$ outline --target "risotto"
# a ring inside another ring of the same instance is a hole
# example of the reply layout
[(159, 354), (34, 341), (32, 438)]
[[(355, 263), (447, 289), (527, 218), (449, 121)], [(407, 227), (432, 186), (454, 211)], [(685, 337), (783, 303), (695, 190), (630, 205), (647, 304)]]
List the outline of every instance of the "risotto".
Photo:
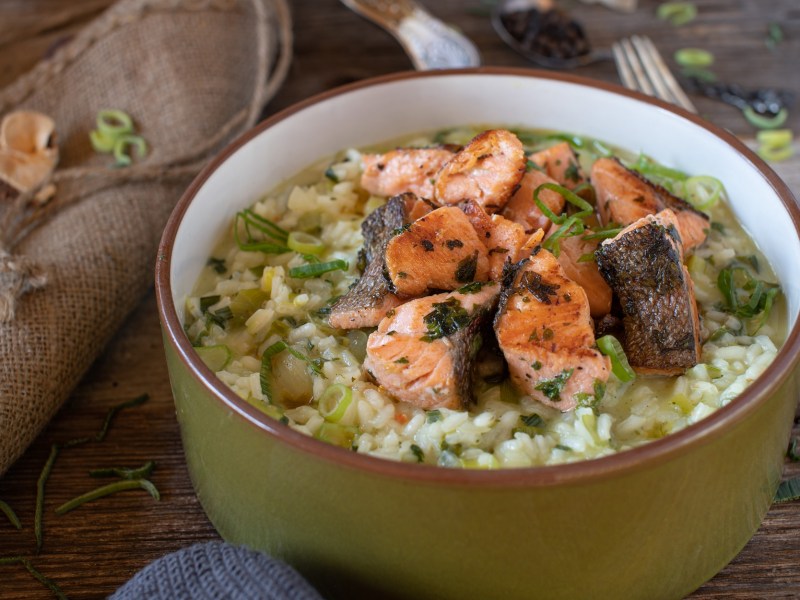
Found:
[[(699, 316), (699, 362), (673, 376), (639, 374), (635, 378), (621, 377), (618, 368), (608, 377), (603, 390), (569, 411), (544, 403), (516, 385), (502, 365), (502, 355), (485, 342), (472, 371), (471, 399), (464, 406), (427, 408), (397, 398), (364, 369), (369, 335), (375, 328), (339, 329), (330, 325), (331, 306), (354, 286), (364, 270), (362, 221), (387, 203), (387, 197), (368, 192), (364, 186), (366, 150), (351, 149), (296, 176), (237, 215), (228, 236), (217, 246), (192, 295), (186, 299), (186, 331), (204, 362), (241, 398), (287, 426), (321, 440), (376, 457), (443, 466), (487, 469), (549, 465), (605, 456), (655, 440), (697, 422), (732, 400), (770, 365), (784, 336), (782, 304), (771, 268), (727, 207), (721, 185), (711, 177), (692, 177), (587, 138), (545, 131), (515, 131), (528, 155), (567, 140), (578, 153), (581, 168), (588, 172), (598, 159), (614, 154), (624, 163), (678, 196), (684, 196), (710, 217), (706, 240), (685, 254)], [(464, 128), (406, 140), (403, 146), (414, 149), (466, 144), (477, 131)]]

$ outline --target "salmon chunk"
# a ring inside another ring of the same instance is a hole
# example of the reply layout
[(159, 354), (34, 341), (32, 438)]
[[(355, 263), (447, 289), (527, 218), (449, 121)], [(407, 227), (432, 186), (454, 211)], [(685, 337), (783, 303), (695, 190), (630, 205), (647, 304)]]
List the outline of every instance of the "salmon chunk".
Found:
[(433, 181), (441, 167), (453, 158), (454, 152), (445, 148), (408, 148), (392, 150), (384, 154), (362, 154), (364, 169), (361, 179), (361, 186), (371, 194), (390, 197), (406, 192), (411, 192), (422, 198), (433, 198)]
[(488, 253), (485, 246), (465, 214), (457, 206), (440, 207), (412, 223), (392, 237), (386, 246), (385, 261), (387, 272), (397, 294), (409, 297), (420, 296), (432, 290), (452, 290), (474, 281), (487, 281), (489, 271)]
[[(583, 235), (561, 238), (560, 243), (560, 252), (558, 261), (567, 277), (582, 287), (586, 293), (589, 303), (591, 316), (596, 319), (602, 317), (610, 312), (612, 300), (612, 290), (600, 273), (595, 260), (580, 260), (584, 257), (593, 255), (599, 245), (599, 240), (583, 239)], [(591, 230), (586, 230), (585, 234), (592, 234)]]
[(488, 319), (496, 304), (500, 289), (500, 284), (492, 282), (484, 284), (473, 283), (458, 291), (412, 300), (398, 307), (379, 323), (378, 329), (369, 336), (364, 369), (392, 396), (427, 410), (437, 408), (464, 409), (471, 400), (471, 371), (474, 358), (480, 346), (479, 328)]
[(385, 263), (384, 257), (386, 248), (394, 230), (401, 228), (406, 224), (409, 210), (416, 206), (417, 197), (410, 193), (392, 197), (385, 205), (379, 207), (366, 217), (361, 226), (364, 243), (362, 251), (366, 266), (361, 276), (350, 290), (332, 305), (328, 321), (332, 327), (343, 329), (374, 327), (385, 317), (386, 313), (402, 302), (391, 290), (389, 282), (384, 275)]
[(554, 255), (537, 245), (529, 258), (522, 260), (506, 273), (494, 327), (499, 345), (507, 361), (512, 381), (519, 390), (540, 402), (563, 411), (574, 409), (581, 401), (602, 397), (605, 383), (609, 378), (610, 361), (595, 348), (595, 340), (588, 300), (584, 289), (567, 277)]
[(678, 229), (684, 249), (689, 250), (701, 244), (705, 241), (709, 224), (708, 216), (692, 207), (689, 203), (673, 195), (662, 187), (655, 184), (636, 172), (626, 168), (617, 158), (600, 158), (594, 164), (591, 171), (591, 179), (596, 191), (598, 213), (603, 224), (616, 223), (623, 225), (629, 225), (650, 214), (654, 214), (666, 208), (671, 209), (676, 216)]
[(683, 255), (676, 217), (671, 210), (667, 209), (654, 215), (648, 215), (628, 226), (614, 238), (603, 242), (595, 254), (600, 272), (618, 296), (622, 307), (626, 354), (630, 364), (637, 372), (664, 375), (674, 375), (682, 373), (699, 362), (701, 350), (699, 335), (700, 328), (692, 280), (683, 264)]
[(550, 147), (530, 155), (529, 160), (542, 169), (548, 176), (569, 189), (573, 189), (587, 180), (575, 153), (568, 142), (560, 142)]
[[(546, 233), (553, 223), (544, 215), (534, 201), (534, 193), (537, 188), (544, 183), (557, 184), (557, 181), (540, 171), (532, 170), (524, 174), (519, 187), (507, 203), (501, 214), (510, 220), (520, 224), (529, 233), (542, 228)], [(558, 216), (563, 211), (565, 204), (564, 198), (556, 192), (544, 188), (539, 194), (539, 198), (545, 206)]]
[(506, 130), (488, 130), (478, 135), (443, 167), (437, 176), (434, 189), (435, 195), (434, 199), (441, 204), (458, 204), (468, 200), (476, 201), (487, 213), (495, 213), (503, 207), (516, 188), (525, 172), (526, 160), (523, 145), (514, 134)]

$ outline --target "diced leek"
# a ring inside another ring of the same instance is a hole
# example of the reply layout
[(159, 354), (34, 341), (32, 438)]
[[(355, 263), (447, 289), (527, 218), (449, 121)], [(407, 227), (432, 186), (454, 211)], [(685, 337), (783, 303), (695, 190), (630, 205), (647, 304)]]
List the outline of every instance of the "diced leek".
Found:
[(195, 348), (195, 350), (201, 359), (212, 371), (216, 373), (224, 369), (231, 361), (233, 356), (231, 350), (225, 345), (215, 345), (211, 346), (203, 346)]
[(271, 295), (273, 281), (275, 273), (275, 268), (271, 267), (265, 267), (262, 273), (260, 285), (262, 291), (266, 293), (268, 297)]
[(231, 300), (229, 307), (232, 313), (234, 321), (238, 323), (244, 323), (257, 310), (262, 307), (263, 303), (269, 298), (269, 294), (259, 288), (252, 288), (239, 291)]
[(290, 249), (301, 254), (315, 255), (319, 255), (325, 250), (325, 246), (319, 238), (307, 233), (299, 231), (294, 231), (288, 234), (287, 245)]
[(695, 407), (690, 400), (684, 393), (678, 393), (673, 395), (671, 399), (671, 403), (677, 407), (684, 415), (689, 415)]
[(344, 426), (339, 424), (326, 421), (320, 426), (315, 435), (317, 439), (334, 445), (349, 449), (352, 448), (357, 432), (356, 427)]
[(688, 259), (686, 264), (689, 271), (691, 275), (695, 276), (704, 273), (706, 268), (707, 262), (706, 260), (700, 257), (693, 253)]
[(622, 382), (627, 382), (632, 380), (637, 376), (630, 366), (624, 351), (619, 341), (613, 335), (606, 335), (596, 340), (598, 349), (611, 360), (613, 374)]
[(352, 402), (353, 398), (352, 389), (344, 384), (339, 383), (329, 386), (323, 393), (318, 402), (318, 409), (321, 415), (329, 422), (338, 423), (346, 413)]

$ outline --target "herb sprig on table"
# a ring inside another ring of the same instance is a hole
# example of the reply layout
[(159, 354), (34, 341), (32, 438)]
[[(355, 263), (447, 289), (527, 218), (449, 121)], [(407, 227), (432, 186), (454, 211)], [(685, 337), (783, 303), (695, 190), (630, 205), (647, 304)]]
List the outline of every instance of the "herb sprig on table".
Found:
[[(94, 435), (52, 444), (50, 452), (37, 481), (34, 520), (35, 554), (40, 553), (44, 539), (44, 502), (46, 485), (58, 457), (63, 450), (89, 443), (99, 443), (104, 441), (117, 414), (122, 410), (138, 406), (146, 402), (150, 398), (146, 393), (137, 397), (113, 406), (107, 413), (100, 430)], [(146, 478), (150, 476), (156, 465), (155, 461), (148, 461), (139, 468), (117, 467), (90, 470), (90, 477), (118, 477), (119, 481), (108, 484), (85, 493), (63, 504), (55, 509), (56, 514), (62, 515), (86, 503), (120, 491), (131, 489), (144, 489), (156, 500), (160, 500), (160, 493), (154, 484)], [(53, 592), (57, 598), (66, 599), (67, 597), (57, 584), (37, 570), (29, 558), (21, 556), (0, 557), (0, 566), (22, 564), (32, 576)], [(22, 529), (22, 524), (16, 514), (6, 502), (0, 500), (0, 510), (17, 529)]]

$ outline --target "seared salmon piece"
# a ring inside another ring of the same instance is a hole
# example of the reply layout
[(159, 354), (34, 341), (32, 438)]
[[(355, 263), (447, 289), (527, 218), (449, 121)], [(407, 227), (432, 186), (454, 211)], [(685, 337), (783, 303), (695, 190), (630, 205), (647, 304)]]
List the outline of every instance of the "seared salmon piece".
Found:
[(488, 130), (478, 135), (449, 161), (438, 174), (434, 188), (434, 200), (441, 204), (459, 204), (467, 200), (474, 200), (488, 213), (494, 213), (500, 210), (514, 191), (525, 173), (526, 161), (523, 145), (514, 134), (506, 130)]
[(420, 296), (432, 290), (452, 290), (474, 281), (484, 281), (488, 280), (489, 266), (487, 250), (466, 215), (456, 206), (447, 206), (436, 209), (410, 224), (391, 238), (386, 247), (385, 258), (386, 270), (397, 294), (408, 297)]
[(489, 263), (489, 280), (500, 281), (506, 262), (515, 262), (519, 259), (523, 246), (530, 237), (522, 226), (498, 214), (488, 215), (475, 201), (469, 201), (458, 205), (465, 214), (485, 246), (487, 251)]
[(692, 280), (683, 264), (683, 254), (676, 216), (669, 208), (654, 215), (648, 215), (628, 226), (613, 239), (604, 241), (595, 254), (600, 272), (619, 298), (623, 313), (626, 355), (631, 366), (638, 372), (651, 374), (674, 375), (682, 373), (699, 362), (701, 351), (699, 335), (700, 327)]
[(423, 198), (434, 198), (433, 181), (441, 167), (453, 158), (454, 154), (451, 150), (444, 148), (401, 148), (382, 154), (362, 154), (364, 168), (361, 179), (361, 186), (371, 194), (390, 197), (406, 192), (411, 192)]
[(366, 217), (361, 226), (364, 243), (362, 251), (366, 266), (361, 276), (350, 290), (332, 305), (328, 321), (332, 327), (343, 329), (374, 327), (383, 319), (388, 311), (401, 304), (401, 300), (391, 291), (389, 282), (384, 275), (385, 264), (384, 257), (386, 246), (391, 238), (394, 230), (402, 228), (407, 222), (409, 208), (416, 206), (417, 197), (410, 193), (392, 197), (386, 204), (376, 209)]
[(529, 159), (544, 171), (548, 176), (569, 189), (573, 189), (587, 180), (575, 153), (568, 142), (560, 142), (550, 147), (530, 155)]
[[(526, 173), (522, 179), (519, 187), (507, 203), (501, 214), (512, 221), (520, 224), (529, 233), (541, 229), (547, 232), (552, 223), (537, 206), (534, 200), (534, 192), (541, 185), (545, 183), (557, 184), (559, 183), (541, 171), (531, 170)], [(544, 188), (538, 196), (544, 205), (557, 215), (563, 211), (565, 204), (564, 198), (556, 192)]]
[(583, 288), (568, 278), (554, 255), (537, 245), (529, 258), (521, 260), (507, 271), (494, 324), (496, 336), (507, 362), (512, 381), (519, 390), (542, 403), (564, 411), (572, 410), (584, 399), (588, 401), (593, 397), (601, 397), (610, 371), (610, 360), (596, 349), (593, 325), (590, 315), (589, 303)]
[(650, 214), (654, 214), (666, 208), (670, 209), (675, 213), (678, 229), (684, 249), (688, 250), (702, 244), (705, 240), (710, 223), (707, 215), (695, 209), (687, 202), (673, 195), (668, 191), (645, 178), (641, 174), (626, 168), (617, 158), (602, 158), (595, 161), (591, 171), (591, 179), (596, 191), (598, 213), (603, 224), (616, 223), (628, 225)]
[[(558, 261), (567, 277), (582, 287), (586, 293), (589, 303), (591, 316), (596, 319), (602, 317), (610, 312), (612, 300), (612, 290), (600, 273), (595, 260), (581, 261), (581, 257), (593, 255), (599, 244), (599, 240), (585, 240), (582, 235), (561, 238), (559, 245), (560, 249)], [(591, 230), (586, 229), (585, 234), (591, 234)]]
[(435, 295), (409, 301), (398, 307), (379, 323), (378, 329), (369, 336), (364, 368), (387, 392), (397, 399), (408, 402), (426, 410), (437, 408), (464, 409), (471, 400), (472, 365), (480, 345), (479, 329), (489, 318), (496, 304), (500, 289), (499, 283), (471, 283), (465, 290)]

